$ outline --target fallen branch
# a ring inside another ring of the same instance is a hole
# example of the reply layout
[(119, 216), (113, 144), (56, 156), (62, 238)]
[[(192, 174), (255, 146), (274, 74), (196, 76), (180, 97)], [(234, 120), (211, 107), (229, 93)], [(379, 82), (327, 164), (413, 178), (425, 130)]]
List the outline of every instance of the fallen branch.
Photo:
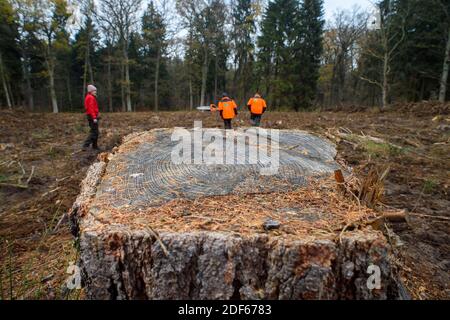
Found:
[(26, 182), (26, 184), (27, 186), (30, 182), (34, 174), (35, 170), (35, 166), (32, 166), (32, 169), (29, 177)]
[(21, 189), (28, 189), (29, 185), (30, 182), (34, 175), (35, 171), (35, 166), (32, 166), (32, 168), (29, 176), (25, 183), (22, 182), (22, 181), (26, 174), (26, 171), (22, 165), (21, 162), (17, 162), (22, 172), (22, 173), (18, 179), (17, 178), (17, 183), (13, 183), (7, 182), (0, 183), (0, 186), (5, 187), (9, 187)]
[(162, 241), (159, 235), (152, 227), (148, 226), (146, 228), (149, 233), (153, 235), (156, 239), (160, 245), (166, 257), (169, 257), (170, 254), (166, 247)]
[(48, 195), (53, 193), (59, 190), (60, 189), (62, 188), (60, 187), (58, 187), (54, 189), (45, 193), (41, 196), (42, 198), (47, 196)]
[[(345, 128), (339, 128), (336, 132), (336, 136), (348, 143), (353, 144), (355, 143), (350, 140), (366, 141), (370, 141), (373, 142), (377, 144), (384, 144), (388, 145), (393, 148), (398, 149), (403, 149), (402, 147), (392, 143), (380, 138), (367, 135), (365, 135), (362, 131), (362, 135), (358, 135), (353, 133), (349, 130)], [(330, 132), (326, 134), (333, 136)]]
[(450, 217), (440, 216), (436, 216), (421, 214), (413, 213), (411, 213), (407, 215), (413, 216), (417, 216), (417, 217), (433, 219), (440, 220), (450, 221)]
[(68, 213), (66, 212), (64, 212), (60, 219), (55, 227), (52, 232), (55, 233), (59, 228), (61, 224), (65, 222), (68, 217)]
[(21, 189), (28, 189), (28, 185), (19, 184), (9, 183), (0, 183), (0, 186), (5, 187), (9, 187)]
[(407, 217), (406, 213), (402, 211), (403, 212), (394, 212), (386, 213), (380, 216), (370, 220), (361, 220), (361, 219), (354, 221), (350, 222), (342, 228), (335, 229), (334, 231), (340, 232), (339, 239), (341, 239), (343, 234), (348, 230), (352, 230), (357, 229), (364, 227), (371, 226), (375, 229), (377, 229), (386, 222), (395, 223), (402, 223), (407, 222)]

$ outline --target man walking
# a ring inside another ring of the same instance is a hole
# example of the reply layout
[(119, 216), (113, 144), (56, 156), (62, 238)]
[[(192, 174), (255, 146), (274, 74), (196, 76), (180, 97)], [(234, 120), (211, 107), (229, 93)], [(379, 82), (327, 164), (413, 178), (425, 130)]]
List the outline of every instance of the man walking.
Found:
[(219, 101), (217, 110), (220, 112), (220, 115), (224, 121), (224, 125), (226, 130), (231, 130), (232, 128), (232, 119), (233, 119), (237, 116), (238, 112), (237, 110), (237, 106), (234, 100), (230, 99), (226, 93), (224, 93), (221, 100)]
[(254, 126), (259, 127), (260, 125), (261, 119), (267, 108), (266, 102), (261, 96), (259, 93), (256, 93), (253, 98), (251, 98), (247, 104), (248, 107), (251, 114), (251, 124)]
[(99, 110), (97, 100), (97, 88), (89, 84), (87, 88), (88, 92), (85, 99), (85, 106), (86, 114), (88, 121), (90, 129), (90, 134), (83, 146), (83, 150), (85, 150), (91, 146), (95, 150), (99, 150), (98, 146), (99, 128), (98, 129), (99, 123)]

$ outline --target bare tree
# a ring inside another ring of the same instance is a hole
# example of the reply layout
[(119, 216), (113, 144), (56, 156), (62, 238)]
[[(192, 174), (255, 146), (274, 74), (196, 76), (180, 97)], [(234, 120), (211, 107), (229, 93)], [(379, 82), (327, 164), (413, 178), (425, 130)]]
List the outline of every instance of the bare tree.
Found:
[[(177, 11), (184, 20), (185, 26), (189, 29), (190, 37), (190, 43), (197, 41), (201, 48), (203, 60), (201, 70), (201, 84), (200, 105), (204, 106), (206, 96), (207, 78), (211, 59), (210, 52), (213, 47), (214, 41), (217, 36), (217, 25), (223, 25), (222, 20), (226, 21), (226, 6), (222, 0), (177, 0)], [(190, 82), (190, 90), (192, 90), (192, 85)]]
[(354, 52), (359, 40), (367, 31), (369, 16), (368, 12), (362, 11), (360, 7), (356, 6), (350, 11), (339, 11), (334, 15), (334, 20), (329, 29), (333, 31), (328, 33), (331, 37), (332, 48), (335, 50), (335, 58), (332, 81), (332, 98), (334, 102), (342, 103), (344, 99), (344, 93), (347, 73), (354, 65)]
[[(98, 20), (96, 22), (102, 34), (102, 38), (103, 44), (106, 50), (105, 58), (106, 62), (106, 77), (108, 108), (109, 113), (114, 111), (113, 106), (113, 89), (112, 70), (114, 60), (113, 53), (113, 48), (117, 40), (117, 36), (115, 32), (109, 23), (96, 19)], [(98, 17), (95, 10), (94, 11), (95, 17), (99, 18)]]
[(96, 12), (97, 19), (108, 26), (117, 36), (120, 43), (123, 61), (121, 66), (123, 79), (121, 83), (122, 93), (123, 98), (122, 105), (123, 110), (130, 112), (132, 111), (131, 97), (130, 64), (128, 52), (129, 50), (130, 37), (138, 22), (138, 12), (141, 10), (142, 0), (99, 0), (99, 5), (100, 9)]
[(382, 82), (361, 76), (361, 79), (378, 86), (381, 90), (382, 94), (382, 108), (388, 107), (389, 101), (390, 86), (391, 64), (394, 58), (397, 54), (397, 50), (404, 41), (406, 37), (406, 24), (409, 14), (409, 5), (405, 8), (398, 8), (395, 16), (399, 20), (393, 21), (394, 16), (392, 13), (393, 10), (391, 0), (378, 2), (379, 17), (378, 26), (379, 40), (381, 48), (381, 52), (377, 52), (368, 48), (366, 48), (365, 52), (382, 61)]
[(93, 33), (93, 24), (92, 19), (94, 11), (94, 0), (81, 0), (81, 12), (83, 15), (85, 20), (86, 34), (86, 40), (84, 57), (83, 76), (83, 96), (82, 94), (83, 99), (86, 94), (88, 78), (89, 74), (89, 82), (92, 83), (94, 82), (94, 78), (93, 74), (91, 58), (91, 44)]

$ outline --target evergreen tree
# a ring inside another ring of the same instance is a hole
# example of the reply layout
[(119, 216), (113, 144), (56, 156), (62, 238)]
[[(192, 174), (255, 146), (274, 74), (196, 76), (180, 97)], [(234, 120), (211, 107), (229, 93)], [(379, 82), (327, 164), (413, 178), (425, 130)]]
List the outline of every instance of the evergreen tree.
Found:
[(294, 86), (292, 95), (295, 97), (295, 108), (297, 112), (301, 108), (309, 107), (316, 97), (317, 87), (319, 77), (320, 63), (323, 52), (323, 35), (324, 31), (323, 6), (323, 0), (304, 0), (300, 10), (298, 25), (297, 29), (298, 31), (295, 47), (294, 56), (294, 69), (293, 82)]
[(75, 35), (74, 40), (71, 44), (72, 52), (72, 80), (75, 91), (74, 97), (77, 97), (76, 101), (81, 101), (83, 103), (86, 92), (88, 83), (95, 83), (95, 76), (97, 69), (96, 54), (99, 45), (98, 40), (99, 35), (97, 30), (91, 17), (86, 16), (83, 24)]
[(152, 1), (151, 1), (146, 12), (144, 14), (142, 20), (142, 33), (144, 53), (144, 60), (147, 65), (146, 69), (154, 75), (153, 80), (153, 107), (154, 111), (159, 111), (159, 98), (160, 94), (159, 90), (160, 86), (161, 70), (165, 71), (165, 55), (167, 47), (166, 30), (166, 23), (161, 13), (157, 9)]
[(17, 45), (17, 39), (19, 38), (17, 21), (16, 23), (14, 8), (5, 0), (0, 0), (0, 96), (4, 97), (4, 100), (9, 108), (12, 108), (21, 98), (20, 94), (21, 90), (20, 86), (21, 80), (20, 55), (18, 46)]
[(249, 94), (250, 89), (253, 87), (254, 77), (253, 73), (255, 56), (255, 46), (253, 38), (256, 32), (256, 20), (259, 9), (259, 4), (253, 0), (236, 0), (233, 5), (232, 10), (233, 30), (232, 37), (234, 48), (234, 63), (235, 67), (234, 82), (235, 90), (237, 93), (237, 99), (239, 102), (243, 102)]

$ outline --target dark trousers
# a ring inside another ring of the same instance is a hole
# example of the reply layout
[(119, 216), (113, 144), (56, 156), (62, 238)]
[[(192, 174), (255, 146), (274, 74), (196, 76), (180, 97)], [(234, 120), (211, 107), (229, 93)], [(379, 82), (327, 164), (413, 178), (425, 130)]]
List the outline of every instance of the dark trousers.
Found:
[(261, 122), (262, 115), (252, 114), (251, 115), (251, 124), (254, 126), (259, 127)]
[(90, 129), (90, 133), (88, 137), (83, 146), (84, 147), (86, 148), (92, 145), (93, 148), (98, 148), (98, 142), (99, 132), (98, 119), (96, 124), (94, 121), (91, 116), (88, 115), (87, 117)]
[(232, 128), (232, 119), (224, 119), (224, 125), (226, 130), (231, 130)]

